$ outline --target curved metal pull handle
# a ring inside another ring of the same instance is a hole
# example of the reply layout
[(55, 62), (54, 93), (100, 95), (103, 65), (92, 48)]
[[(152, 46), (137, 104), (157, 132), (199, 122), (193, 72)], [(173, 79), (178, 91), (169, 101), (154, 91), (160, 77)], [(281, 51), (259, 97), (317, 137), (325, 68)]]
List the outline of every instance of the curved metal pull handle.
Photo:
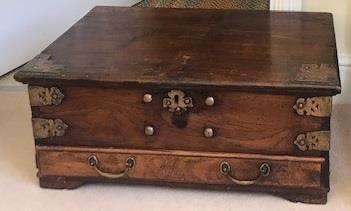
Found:
[(99, 163), (98, 158), (94, 155), (93, 155), (88, 158), (88, 164), (100, 175), (104, 177), (111, 178), (120, 178), (125, 176), (135, 165), (135, 159), (132, 157), (127, 158), (125, 165), (126, 167), (122, 172), (116, 173), (111, 173), (105, 172), (99, 169), (98, 164)]
[(230, 180), (236, 184), (241, 185), (252, 185), (257, 183), (264, 177), (265, 177), (269, 176), (270, 172), (271, 169), (269, 164), (265, 163), (261, 164), (260, 168), (259, 169), (259, 175), (256, 179), (252, 180), (240, 180), (235, 178), (232, 174), (231, 166), (228, 162), (224, 161), (220, 163), (220, 172), (224, 175), (230, 178)]

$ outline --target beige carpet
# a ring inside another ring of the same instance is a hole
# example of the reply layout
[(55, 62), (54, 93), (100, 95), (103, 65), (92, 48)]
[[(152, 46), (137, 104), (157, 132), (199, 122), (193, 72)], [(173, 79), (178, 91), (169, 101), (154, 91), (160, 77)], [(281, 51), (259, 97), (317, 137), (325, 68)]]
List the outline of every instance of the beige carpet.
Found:
[(329, 194), (329, 200), (327, 205), (310, 205), (298, 203), (293, 203), (272, 195), (259, 193), (244, 193), (186, 189), (171, 188), (165, 187), (94, 184), (85, 185), (75, 190), (52, 190), (39, 188), (34, 161), (34, 147), (31, 129), (31, 116), (27, 94), (24, 87), (19, 86), (15, 89), (16, 82), (9, 83), (13, 86), (7, 89), (0, 80), (0, 169), (0, 211), (20, 210), (51, 211), (88, 211), (93, 210), (110, 211), (114, 210), (149, 211), (157, 210), (164, 211), (226, 211), (230, 210), (237, 211), (288, 211), (292, 210), (325, 211), (329, 210), (342, 211), (351, 211), (351, 205), (351, 105), (336, 105), (333, 110), (332, 129), (331, 172), (331, 190)]

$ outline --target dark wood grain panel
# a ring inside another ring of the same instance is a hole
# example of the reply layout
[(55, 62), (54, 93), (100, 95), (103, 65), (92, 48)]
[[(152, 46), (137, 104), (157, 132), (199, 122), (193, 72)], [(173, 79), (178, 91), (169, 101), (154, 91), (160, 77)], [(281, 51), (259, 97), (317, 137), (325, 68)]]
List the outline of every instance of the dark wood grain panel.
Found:
[[(40, 60), (38, 65), (26, 65), (14, 76), (17, 80), (27, 83), (76, 83), (104, 86), (155, 87), (171, 87), (175, 86), (199, 88), (220, 88), (224, 89), (281, 92), (306, 92), (330, 95), (340, 93), (340, 87), (332, 15), (327, 13), (277, 12), (226, 10), (138, 8), (96, 7), (46, 49), (41, 54), (50, 61)], [(322, 80), (309, 79), (302, 81), (296, 79), (303, 64), (326, 65), (332, 67), (328, 71), (318, 68), (310, 68), (306, 74), (318, 76)]]
[(226, 153), (204, 153), (180, 151), (134, 150), (83, 148), (55, 147), (37, 147), (39, 177), (55, 176), (70, 177), (82, 177), (107, 179), (100, 176), (88, 163), (88, 158), (92, 155), (98, 156), (99, 162), (99, 168), (104, 171), (112, 173), (121, 171), (125, 168), (124, 164), (126, 159), (131, 156), (135, 158), (135, 165), (126, 177), (129, 180), (138, 180), (200, 184), (224, 184), (230, 186), (237, 186), (219, 172), (219, 166), (222, 161), (226, 161), (230, 163), (235, 173), (235, 177), (241, 180), (250, 180), (258, 177), (258, 170), (261, 163), (268, 163), (271, 167), (271, 171), (269, 175), (254, 186), (262, 186), (286, 188), (320, 188), (324, 186), (321, 184), (322, 166), (325, 162), (323, 158), (311, 158), (283, 156), (272, 156)]
[[(293, 109), (297, 96), (291, 96), (260, 94), (252, 94), (237, 92), (228, 92), (224, 91), (218, 92), (204, 90), (200, 92), (189, 90), (185, 90), (186, 95), (192, 97), (194, 106), (187, 115), (187, 125), (184, 129), (176, 127), (172, 122), (172, 114), (162, 107), (162, 100), (169, 90), (149, 90), (96, 88), (76, 87), (61, 88), (65, 96), (61, 105), (55, 106), (32, 107), (33, 111), (33, 117), (37, 117), (63, 120), (69, 127), (64, 136), (37, 140), (37, 144), (48, 145), (87, 146), (147, 149), (172, 149), (206, 151), (239, 152), (250, 152), (266, 154), (313, 155), (319, 156), (319, 152), (301, 152), (293, 143), (298, 134), (311, 131), (324, 130), (329, 130), (329, 118), (321, 118), (297, 115)], [(212, 138), (205, 138), (203, 133), (204, 127), (213, 127), (216, 135)], [(155, 126), (155, 136), (145, 136), (143, 128), (147, 125)], [(144, 93), (150, 93), (154, 96), (152, 103), (146, 103), (142, 101)], [(215, 97), (215, 106), (206, 106), (204, 102), (207, 96)]]

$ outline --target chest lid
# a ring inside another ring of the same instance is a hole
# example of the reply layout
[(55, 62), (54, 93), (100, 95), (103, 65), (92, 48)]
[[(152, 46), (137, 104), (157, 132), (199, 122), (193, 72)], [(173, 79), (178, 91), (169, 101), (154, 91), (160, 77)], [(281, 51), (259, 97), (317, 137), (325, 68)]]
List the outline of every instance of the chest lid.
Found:
[(40, 54), (21, 68), (14, 77), (19, 81), (32, 84), (82, 84), (87, 85), (167, 88), (176, 87), (202, 89), (207, 88), (233, 90), (283, 92), (297, 92), (316, 93), (329, 95), (341, 93), (332, 15), (325, 13), (279, 12), (227, 10), (136, 8), (106, 7), (95, 7)]

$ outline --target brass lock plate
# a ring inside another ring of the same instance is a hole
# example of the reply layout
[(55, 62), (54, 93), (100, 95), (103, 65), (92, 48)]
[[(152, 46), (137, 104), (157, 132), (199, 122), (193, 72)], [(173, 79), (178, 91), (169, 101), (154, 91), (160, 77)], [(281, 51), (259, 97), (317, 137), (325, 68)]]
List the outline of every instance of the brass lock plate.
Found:
[(184, 92), (179, 90), (172, 90), (168, 92), (168, 98), (164, 98), (163, 101), (163, 107), (168, 109), (168, 111), (169, 111), (176, 114), (180, 114), (186, 111), (188, 110), (186, 109), (193, 107), (192, 97), (186, 97)]

